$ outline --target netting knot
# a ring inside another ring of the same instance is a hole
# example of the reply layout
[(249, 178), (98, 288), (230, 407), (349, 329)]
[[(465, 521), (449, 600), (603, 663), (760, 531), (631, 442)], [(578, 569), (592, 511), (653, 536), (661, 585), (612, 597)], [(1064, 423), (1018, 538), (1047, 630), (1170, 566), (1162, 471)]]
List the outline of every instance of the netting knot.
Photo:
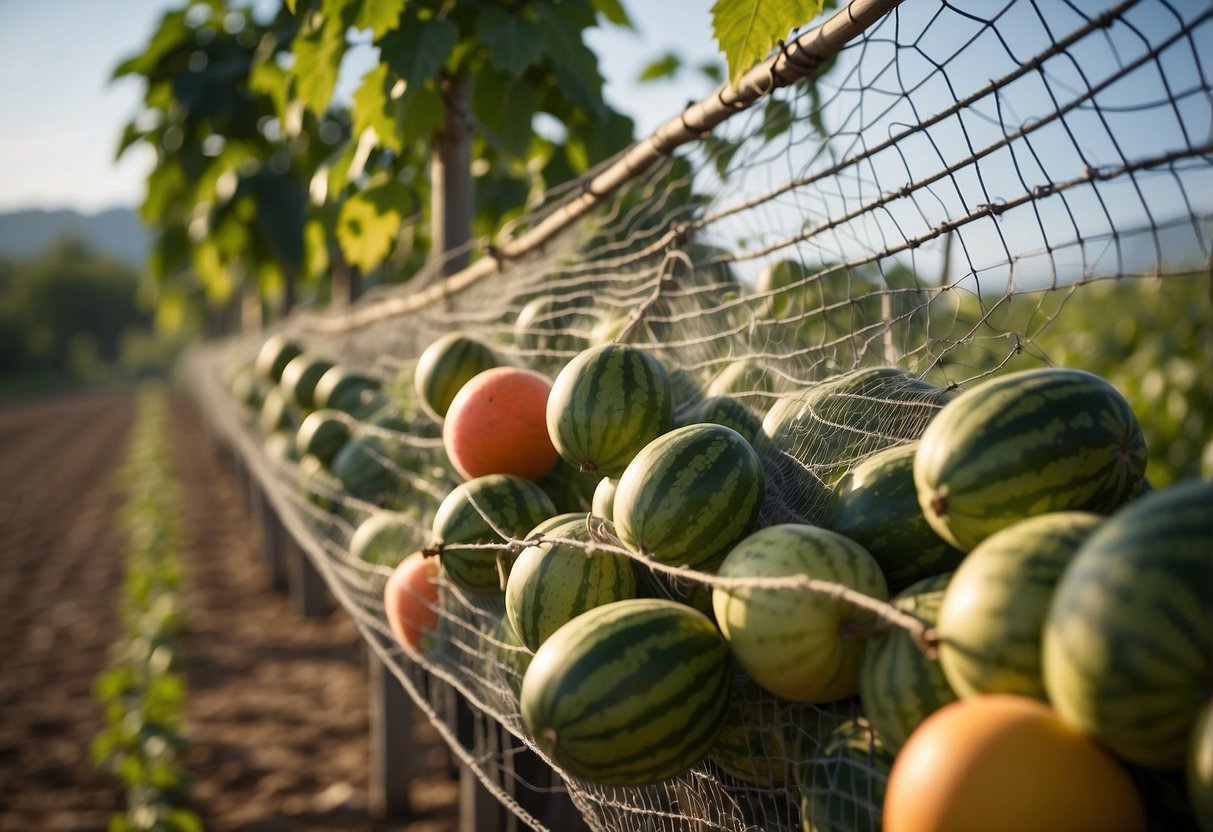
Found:
[(436, 541), (423, 548), (420, 551), (423, 557), (431, 557), (440, 556), (444, 549), (444, 543), (440, 541)]
[(489, 258), (493, 260), (496, 265), (497, 270), (500, 271), (504, 266), (504, 256), (500, 248), (496, 245), (492, 243), (488, 243), (485, 247), (485, 253)]

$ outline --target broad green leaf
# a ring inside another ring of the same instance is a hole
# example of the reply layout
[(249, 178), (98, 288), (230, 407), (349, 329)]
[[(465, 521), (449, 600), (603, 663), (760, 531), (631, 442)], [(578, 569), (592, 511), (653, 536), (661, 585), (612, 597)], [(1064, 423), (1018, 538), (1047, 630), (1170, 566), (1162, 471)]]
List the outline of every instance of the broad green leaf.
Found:
[(211, 240), (205, 240), (194, 247), (191, 258), (193, 267), (203, 283), (208, 300), (217, 306), (227, 302), (234, 293), (234, 281), (231, 273), (223, 261), (217, 246)]
[(542, 39), (542, 48), (548, 56), (559, 89), (570, 102), (596, 114), (602, 114), (606, 109), (601, 97), (602, 79), (597, 68), (597, 60), (594, 54), (583, 42), (584, 29), (594, 25), (594, 18), (569, 2), (558, 5), (541, 4), (535, 7), (536, 18), (535, 34)]
[(725, 56), (729, 71), (729, 81), (735, 84), (749, 69), (765, 58), (778, 41), (786, 38), (790, 31), (803, 25), (821, 14), (825, 0), (716, 0), (711, 10), (713, 19), (713, 33), (718, 45)]
[(264, 169), (252, 178), (256, 204), (256, 225), (277, 259), (289, 270), (293, 271), (303, 264), (303, 230), (306, 217), (307, 194), (303, 186), (291, 178), (274, 174)]
[(445, 105), (434, 81), (415, 86), (406, 91), (399, 120), (402, 144), (405, 148), (420, 144), (427, 145), (432, 141), (433, 133), (441, 127), (445, 117)]
[(411, 203), (407, 190), (402, 184), (392, 181), (368, 189), (349, 198), (341, 207), (336, 230), (337, 239), (347, 262), (367, 273), (383, 262), (390, 252), (404, 215), (402, 210)]
[(675, 52), (668, 52), (646, 65), (636, 80), (641, 83), (670, 78), (677, 74), (682, 64), (681, 58)]
[(286, 72), (273, 60), (262, 62), (253, 66), (249, 74), (248, 83), (250, 90), (268, 97), (274, 102), (275, 110), (281, 119), (285, 114), (290, 101), (290, 80)]
[(392, 31), (379, 41), (381, 60), (385, 61), (397, 75), (411, 85), (419, 85), (424, 81), (434, 77), (443, 66), (459, 38), (458, 26), (450, 20), (439, 19), (419, 20), (411, 17), (399, 28)]
[(379, 63), (366, 74), (353, 96), (353, 135), (360, 136), (368, 127), (375, 130), (380, 146), (396, 151), (401, 150), (401, 139), (386, 84), (395, 77), (390, 75), (390, 67), (385, 63)]
[(186, 24), (184, 9), (164, 13), (154, 35), (142, 52), (120, 63), (115, 69), (111, 78), (116, 79), (131, 74), (143, 75), (150, 78), (156, 74), (157, 69), (167, 70), (163, 63), (165, 57), (176, 50), (187, 46), (195, 40), (195, 31)]
[(592, 5), (595, 11), (609, 22), (613, 24), (627, 28), (633, 28), (633, 25), (622, 4), (619, 0), (592, 0)]
[(763, 121), (759, 134), (768, 142), (785, 132), (794, 120), (794, 113), (791, 107), (785, 100), (774, 98), (768, 98), (763, 111)]
[(354, 27), (360, 29), (369, 29), (375, 39), (380, 38), (397, 26), (406, 4), (406, 0), (362, 0), (361, 4), (354, 22)]
[(531, 138), (533, 118), (538, 100), (538, 93), (533, 85), (516, 82), (507, 75), (487, 70), (476, 78), (472, 91), (471, 107), (491, 137), (489, 146), (499, 146), (512, 156), (521, 157), (525, 155)]
[(519, 79), (528, 68), (542, 60), (543, 51), (539, 41), (534, 35), (533, 26), (521, 16), (491, 5), (483, 9), (477, 16), (477, 37), (487, 50), (493, 66)]
[(297, 80), (297, 94), (314, 113), (322, 113), (328, 108), (337, 81), (340, 65), (348, 46), (345, 33), (347, 25), (345, 12), (351, 0), (327, 0), (322, 11), (312, 12), (293, 45), (294, 63), (293, 74)]

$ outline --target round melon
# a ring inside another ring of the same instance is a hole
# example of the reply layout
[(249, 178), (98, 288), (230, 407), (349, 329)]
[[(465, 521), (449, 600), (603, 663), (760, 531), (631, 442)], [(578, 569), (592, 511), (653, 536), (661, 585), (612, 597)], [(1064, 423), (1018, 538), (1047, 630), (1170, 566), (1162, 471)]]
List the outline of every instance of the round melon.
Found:
[(284, 369), (289, 362), (303, 352), (302, 345), (281, 333), (277, 333), (267, 338), (263, 344), (255, 360), (255, 367), (257, 374), (263, 382), (273, 385), (278, 383)]
[(898, 592), (922, 579), (955, 569), (965, 554), (941, 538), (926, 519), (919, 505), (913, 477), (913, 466), (917, 442), (910, 443), (878, 451), (846, 473), (835, 486), (823, 524), (863, 545), (878, 562), (892, 592)]
[(1133, 764), (1176, 770), (1184, 768), (1190, 735), (1213, 684), (1213, 483), (1194, 479), (1164, 487), (1142, 496), (1110, 517), (1084, 540), (1057, 584), (1045, 622), (1043, 649), (1044, 684), (1049, 700), (1062, 719)]
[[(483, 544), (504, 544), (507, 538), (522, 539), (539, 524), (558, 513), (549, 497), (537, 484), (524, 478), (505, 474), (491, 474), (469, 480), (452, 490), (439, 505), (433, 521), (432, 532), (433, 546), (438, 549), (444, 571), (453, 584), (469, 592), (495, 594), (503, 591), (514, 556), (504, 548), (483, 548)], [(468, 544), (481, 548), (465, 548)]]
[(345, 414), (338, 410), (320, 409), (310, 413), (303, 419), (296, 436), (296, 443), (301, 453), (314, 455), (325, 467), (329, 466), (337, 453), (351, 437), (351, 430)]
[(399, 467), (393, 456), (397, 451), (389, 441), (380, 435), (365, 434), (351, 437), (335, 455), (330, 466), (331, 473), (341, 482), (344, 489), (357, 499), (381, 506), (397, 488), (399, 480)]
[(720, 424), (734, 429), (753, 445), (761, 434), (761, 419), (738, 399), (724, 395), (704, 397), (682, 415), (680, 421), (682, 425), (697, 424)]
[(317, 381), (313, 394), (314, 404), (317, 409), (330, 409), (352, 414), (362, 413), (370, 396), (382, 386), (379, 380), (365, 374), (337, 365), (326, 371)]
[(938, 613), (939, 662), (952, 687), (962, 698), (991, 693), (1017, 694), (1046, 700), (1041, 668), (1041, 645), (1045, 620), (1056, 584), (1084, 540), (1105, 518), (1091, 512), (1055, 512), (1026, 519), (995, 533), (980, 543), (958, 567)]
[(560, 456), (584, 471), (599, 476), (618, 477), (641, 449), (671, 427), (673, 394), (669, 375), (661, 363), (644, 350), (621, 344), (606, 344), (580, 352), (557, 375), (547, 401), (546, 422), (548, 433)]
[(827, 736), (820, 750), (806, 761), (801, 770), (801, 827), (804, 832), (863, 832), (880, 830), (885, 790), (894, 757), (868, 723), (860, 718), (843, 722)]
[(413, 377), (414, 388), (425, 411), (436, 421), (442, 421), (456, 395), (466, 382), (479, 373), (497, 366), (502, 363), (489, 345), (476, 338), (460, 332), (453, 332), (436, 339), (424, 350), (419, 358)]
[(914, 475), (919, 502), (928, 521), (945, 540), (966, 552), (996, 531), (1030, 516), (1053, 511), (1074, 510), (1110, 514), (1139, 491), (1146, 467), (1146, 449), (1138, 422), (1125, 398), (1105, 380), (1084, 370), (1047, 368), (1012, 373), (987, 380), (954, 398), (926, 428), (915, 456)]
[(747, 441), (731, 428), (712, 424), (683, 426), (653, 440), (638, 453), (620, 477), (611, 510), (619, 539), (629, 548), (662, 563), (696, 567), (715, 564), (754, 525), (764, 497), (764, 480), (760, 459)]
[(409, 513), (383, 510), (371, 513), (357, 527), (351, 537), (349, 545), (349, 553), (353, 557), (369, 563), (392, 565), (398, 564), (410, 553), (424, 545), (417, 518)]
[(617, 480), (607, 477), (603, 477), (596, 487), (592, 499), (591, 508), (592, 514), (613, 522), (613, 509), (614, 499), (618, 484)]
[[(957, 698), (937, 659), (930, 656), (903, 629), (893, 627), (873, 637), (864, 651), (861, 668), (859, 690), (864, 713), (890, 751), (896, 753), (910, 734), (928, 715)], [(944, 573), (913, 584), (893, 598), (892, 605), (930, 625), (935, 624), (952, 573)]]
[(555, 765), (570, 774), (604, 786), (644, 786), (685, 774), (707, 756), (720, 730), (728, 703), (732, 672), (726, 644), (709, 618), (684, 605), (660, 599), (630, 599), (597, 606), (564, 625), (547, 639), (533, 657), (523, 679), (519, 708), (527, 732)]
[(544, 531), (548, 536), (573, 542), (542, 542), (524, 549), (511, 566), (505, 590), (506, 615), (523, 645), (534, 651), (561, 626), (578, 615), (603, 604), (635, 597), (637, 584), (632, 562), (627, 556), (595, 548), (593, 537), (584, 517), (578, 517)]
[[(791, 701), (828, 702), (852, 696), (858, 692), (861, 658), (873, 626), (874, 614), (825, 594), (797, 589), (745, 587), (741, 580), (737, 586), (717, 585), (713, 590), (713, 604), (718, 624), (738, 664), (762, 687)], [(843, 586), (880, 601), (888, 598), (886, 583), (873, 557), (857, 543), (816, 525), (783, 524), (762, 529), (741, 540), (727, 555), (717, 571), (718, 577), (736, 579), (808, 578)]]

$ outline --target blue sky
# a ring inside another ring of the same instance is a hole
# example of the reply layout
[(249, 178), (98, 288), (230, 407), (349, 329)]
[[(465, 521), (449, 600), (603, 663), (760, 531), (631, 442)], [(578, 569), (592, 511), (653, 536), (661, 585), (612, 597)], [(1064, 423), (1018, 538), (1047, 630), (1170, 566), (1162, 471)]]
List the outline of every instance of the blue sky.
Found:
[[(0, 211), (28, 208), (73, 208), (89, 212), (115, 206), (135, 206), (141, 199), (143, 178), (150, 163), (150, 152), (140, 148), (115, 164), (113, 156), (123, 125), (137, 110), (141, 90), (136, 80), (108, 81), (114, 66), (145, 44), (163, 11), (181, 4), (162, 0), (122, 0), (108, 4), (87, 0), (0, 0), (0, 179)], [(625, 0), (624, 4), (636, 25), (636, 32), (610, 27), (592, 32), (590, 44), (599, 55), (609, 101), (637, 121), (638, 129), (646, 131), (679, 112), (687, 100), (710, 93), (711, 83), (691, 72), (683, 72), (676, 82), (636, 85), (635, 79), (648, 61), (671, 49), (682, 54), (691, 65), (719, 59), (711, 33), (709, 10), (712, 0), (681, 0), (677, 3)], [(344, 85), (352, 85), (367, 66), (354, 60)]]

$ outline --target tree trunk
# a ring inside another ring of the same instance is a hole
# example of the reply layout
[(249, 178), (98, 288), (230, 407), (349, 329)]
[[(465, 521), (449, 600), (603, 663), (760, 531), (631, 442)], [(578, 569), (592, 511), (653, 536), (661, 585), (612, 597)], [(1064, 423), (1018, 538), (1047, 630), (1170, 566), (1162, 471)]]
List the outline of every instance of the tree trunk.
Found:
[(430, 258), (440, 261), (442, 274), (452, 274), (467, 266), (470, 253), (465, 249), (453, 256), (448, 253), (461, 248), (471, 239), (473, 188), (470, 166), (472, 126), (466, 114), (470, 88), (470, 79), (460, 78), (444, 81), (445, 120), (436, 137), (431, 158), (432, 210), (433, 245)]

